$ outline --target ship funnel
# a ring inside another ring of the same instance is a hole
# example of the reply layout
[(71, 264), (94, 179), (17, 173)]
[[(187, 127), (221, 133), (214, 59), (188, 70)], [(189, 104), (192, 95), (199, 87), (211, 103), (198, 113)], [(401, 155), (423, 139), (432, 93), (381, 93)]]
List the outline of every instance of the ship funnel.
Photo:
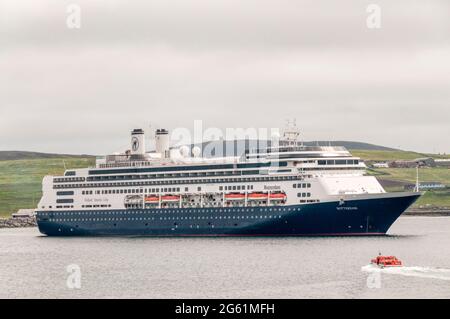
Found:
[(161, 154), (161, 158), (169, 158), (170, 156), (169, 143), (169, 134), (168, 130), (162, 129), (157, 129), (155, 133), (155, 139), (156, 153), (160, 153)]
[(131, 133), (131, 154), (134, 155), (140, 155), (145, 154), (145, 135), (143, 130), (141, 129), (134, 129)]

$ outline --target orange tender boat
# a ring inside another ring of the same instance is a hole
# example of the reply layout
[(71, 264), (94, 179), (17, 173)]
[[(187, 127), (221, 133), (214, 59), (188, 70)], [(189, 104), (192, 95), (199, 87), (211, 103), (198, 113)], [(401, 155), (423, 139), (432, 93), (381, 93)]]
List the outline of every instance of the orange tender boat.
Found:
[(375, 258), (371, 260), (371, 263), (378, 266), (379, 267), (383, 268), (388, 267), (402, 267), (403, 265), (401, 261), (394, 256), (384, 256), (380, 255)]

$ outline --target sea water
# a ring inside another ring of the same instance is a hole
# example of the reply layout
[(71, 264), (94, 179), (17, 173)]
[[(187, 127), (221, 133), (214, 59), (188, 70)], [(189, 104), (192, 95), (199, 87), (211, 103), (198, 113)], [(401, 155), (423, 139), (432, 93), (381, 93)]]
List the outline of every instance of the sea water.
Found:
[[(322, 237), (170, 238), (117, 237), (61, 238), (42, 236), (36, 228), (13, 229), (0, 229), (0, 298), (450, 298), (450, 217), (401, 217), (390, 230), (387, 236), (375, 237)], [(380, 252), (385, 255), (394, 255), (403, 261), (405, 267), (380, 269), (368, 263)]]

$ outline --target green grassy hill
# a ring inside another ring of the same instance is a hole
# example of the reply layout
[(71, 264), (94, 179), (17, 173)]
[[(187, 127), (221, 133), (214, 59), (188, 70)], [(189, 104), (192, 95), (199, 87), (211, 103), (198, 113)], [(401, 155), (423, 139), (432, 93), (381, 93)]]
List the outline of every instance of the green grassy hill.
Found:
[(15, 160), (38, 159), (43, 159), (50, 158), (48, 159), (70, 158), (87, 158), (92, 157), (94, 156), (86, 155), (78, 155), (60, 154), (44, 153), (24, 151), (0, 151), (0, 161), (11, 160)]
[(413, 160), (419, 158), (433, 157), (434, 159), (441, 158), (450, 158), (450, 155), (442, 155), (432, 154), (420, 153), (409, 151), (393, 151), (387, 150), (389, 151), (379, 150), (365, 150), (356, 149), (350, 150), (353, 156), (360, 157), (366, 161), (374, 161), (372, 162), (381, 161), (408, 160)]
[(92, 157), (84, 158), (75, 157), (77, 158), (66, 157), (64, 158), (50, 158), (40, 159), (0, 161), (0, 217), (8, 216), (13, 212), (20, 208), (35, 208), (41, 196), (41, 185), (42, 179), (45, 175), (62, 174), (64, 171), (64, 161), (67, 168), (80, 168), (94, 165), (95, 161)]
[[(439, 182), (446, 185), (448, 189), (427, 191), (414, 205), (416, 207), (423, 206), (450, 207), (450, 169), (446, 168), (421, 168), (419, 171), (419, 182)], [(414, 184), (416, 180), (416, 168), (383, 168), (381, 169), (372, 169), (368, 170), (368, 173), (377, 177), (384, 186), (387, 191), (404, 191), (403, 184)]]
[[(419, 171), (419, 180), (422, 182), (440, 182), (446, 185), (448, 189), (427, 191), (414, 205), (414, 207), (428, 206), (439, 207), (450, 207), (450, 168), (434, 167), (432, 168), (421, 168)], [(383, 185), (387, 191), (404, 191), (403, 185), (408, 184), (414, 184), (416, 180), (416, 168), (381, 168), (379, 169), (370, 169), (367, 173), (377, 177)], [(440, 155), (419, 153), (407, 151), (390, 151), (368, 150), (351, 150), (352, 154), (361, 158), (368, 162), (402, 160), (411, 160), (424, 157), (443, 158), (450, 158), (450, 155)]]

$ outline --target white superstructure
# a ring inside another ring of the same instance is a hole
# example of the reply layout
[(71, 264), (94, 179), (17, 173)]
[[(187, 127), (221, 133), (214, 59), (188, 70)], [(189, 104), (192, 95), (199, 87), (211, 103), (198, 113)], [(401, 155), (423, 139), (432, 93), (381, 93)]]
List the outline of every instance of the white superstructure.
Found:
[(67, 170), (63, 176), (45, 176), (43, 183), (43, 195), (37, 210), (72, 211), (153, 208), (168, 209), (172, 208), (274, 206), (316, 203), (348, 199), (386, 193), (375, 177), (365, 175), (365, 165), (361, 159), (353, 156), (344, 147), (304, 146), (298, 140), (298, 133), (287, 130), (277, 145), (273, 145), (265, 149), (248, 152), (240, 157), (206, 159), (187, 155), (192, 154), (192, 150), (184, 148), (179, 152), (185, 155), (175, 158), (170, 157), (169, 132), (163, 129), (157, 130), (155, 135), (156, 153), (148, 153), (145, 149), (145, 137), (142, 129), (132, 131), (131, 142), (131, 150), (117, 155), (109, 155), (98, 161), (94, 168), (74, 169)]

